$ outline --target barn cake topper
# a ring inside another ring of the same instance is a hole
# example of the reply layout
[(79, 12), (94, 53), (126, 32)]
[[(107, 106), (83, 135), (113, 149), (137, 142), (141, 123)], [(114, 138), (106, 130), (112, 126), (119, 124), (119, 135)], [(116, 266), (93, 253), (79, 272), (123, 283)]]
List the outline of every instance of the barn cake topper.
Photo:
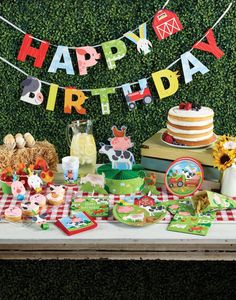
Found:
[(112, 165), (112, 169), (121, 170), (132, 170), (132, 167), (135, 162), (134, 156), (132, 152), (128, 151), (128, 149), (133, 147), (134, 144), (131, 141), (130, 137), (126, 135), (126, 127), (122, 126), (120, 130), (115, 126), (112, 127), (113, 137), (108, 139), (110, 143), (110, 145), (102, 143), (100, 143), (101, 149), (100, 147), (99, 153), (107, 155)]

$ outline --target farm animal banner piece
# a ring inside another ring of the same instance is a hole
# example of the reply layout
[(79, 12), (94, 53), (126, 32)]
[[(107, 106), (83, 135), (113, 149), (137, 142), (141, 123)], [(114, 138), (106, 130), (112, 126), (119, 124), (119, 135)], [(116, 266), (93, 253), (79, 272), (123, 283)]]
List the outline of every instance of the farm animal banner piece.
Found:
[(137, 45), (137, 49), (139, 53), (143, 53), (144, 55), (148, 54), (151, 50), (152, 45), (150, 41), (147, 38), (147, 34), (146, 23), (145, 23), (139, 26), (139, 35), (141, 36), (138, 36), (132, 32), (127, 32), (125, 35), (125, 37), (133, 42)]
[(133, 165), (135, 162), (134, 155), (129, 151), (127, 150), (132, 147), (133, 147), (133, 143), (131, 141), (130, 137), (126, 137), (126, 127), (122, 126), (120, 130), (115, 126), (113, 126), (112, 129), (113, 134), (113, 138), (109, 138), (108, 140), (110, 141), (110, 145), (107, 145), (103, 143), (100, 143), (101, 149), (100, 147), (99, 153), (107, 155), (112, 165), (112, 169), (119, 170), (131, 170)]
[(35, 105), (40, 105), (43, 101), (44, 98), (42, 93), (41, 92), (41, 81), (36, 78), (29, 76), (21, 83), (21, 87), (23, 88), (22, 93), (20, 100)]
[(163, 40), (169, 36), (174, 34), (182, 30), (183, 28), (182, 24), (181, 24), (179, 19), (175, 13), (171, 11), (165, 9), (158, 11), (155, 15), (153, 19), (152, 26), (159, 40)]

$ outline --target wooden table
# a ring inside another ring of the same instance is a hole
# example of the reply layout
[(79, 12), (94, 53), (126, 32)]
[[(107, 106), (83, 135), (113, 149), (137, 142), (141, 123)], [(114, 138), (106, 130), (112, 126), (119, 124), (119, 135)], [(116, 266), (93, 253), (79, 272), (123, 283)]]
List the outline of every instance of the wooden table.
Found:
[(203, 237), (171, 232), (166, 230), (167, 224), (158, 224), (143, 228), (134, 228), (118, 223), (113, 223), (101, 222), (97, 229), (86, 232), (70, 237), (67, 236), (51, 223), (50, 230), (46, 231), (41, 230), (35, 224), (29, 227), (23, 227), (19, 225), (9, 224), (0, 224), (0, 259), (23, 259), (27, 258), (36, 259), (108, 259), (154, 259), (177, 260), (234, 260), (236, 257), (236, 224), (214, 224), (207, 237)]
[[(137, 259), (154, 259), (177, 260), (232, 260), (236, 259), (236, 224), (213, 224), (207, 237), (203, 237), (172, 232), (166, 230), (168, 224), (157, 224), (141, 228), (133, 228), (120, 223), (115, 222), (111, 223), (105, 221), (99, 223), (97, 228), (93, 230), (69, 237), (52, 224), (50, 224), (50, 230), (44, 231), (39, 228), (36, 224), (29, 226), (23, 226), (19, 224), (13, 224), (5, 223), (0, 224), (0, 259), (24, 259), (28, 258), (35, 259)], [(60, 169), (56, 180), (60, 182), (62, 178)]]

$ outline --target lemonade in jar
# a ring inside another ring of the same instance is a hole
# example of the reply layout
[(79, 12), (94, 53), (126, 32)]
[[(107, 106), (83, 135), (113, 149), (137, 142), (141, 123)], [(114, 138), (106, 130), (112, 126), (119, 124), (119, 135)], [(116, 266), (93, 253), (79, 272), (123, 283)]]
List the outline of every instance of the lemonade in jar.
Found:
[[(96, 146), (93, 134), (92, 121), (90, 120), (76, 120), (67, 126), (67, 138), (70, 148), (70, 155), (78, 157), (79, 161), (79, 173), (80, 177), (85, 176), (90, 173), (95, 173), (96, 168), (96, 164), (97, 154)], [(72, 140), (71, 137), (71, 129), (72, 131)]]

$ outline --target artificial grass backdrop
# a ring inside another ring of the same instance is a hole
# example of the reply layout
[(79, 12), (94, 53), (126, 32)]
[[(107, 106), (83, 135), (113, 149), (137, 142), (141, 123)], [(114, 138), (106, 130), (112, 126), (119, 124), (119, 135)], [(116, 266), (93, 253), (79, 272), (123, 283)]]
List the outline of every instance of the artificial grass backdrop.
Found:
[[(212, 107), (215, 112), (215, 133), (220, 134), (225, 133), (236, 134), (235, 123), (236, 108), (234, 100), (235, 94), (234, 80), (235, 62), (236, 25), (233, 21), (235, 16), (234, 6), (227, 15), (214, 30), (217, 42), (225, 54), (218, 62), (213, 55), (194, 49), (193, 54), (209, 68), (210, 72), (204, 75), (197, 73), (191, 83), (185, 85), (180, 62), (171, 69), (181, 71), (180, 87), (175, 95), (160, 101), (151, 79), (150, 85), (155, 101), (150, 107), (138, 103), (138, 108), (134, 113), (129, 111), (121, 90), (109, 96), (110, 102), (111, 114), (107, 116), (101, 114), (100, 100), (98, 96), (89, 98), (84, 105), (88, 112), (87, 117), (94, 120), (94, 133), (97, 142), (107, 140), (111, 135), (111, 126), (114, 124), (118, 126), (126, 125), (129, 133), (135, 143), (135, 154), (138, 158), (140, 144), (161, 128), (165, 126), (168, 109), (182, 101), (193, 101)], [(21, 68), (27, 73), (40, 79), (64, 86), (75, 86), (79, 88), (98, 88), (115, 86), (147, 77), (153, 72), (164, 68), (191, 48), (194, 43), (204, 35), (208, 28), (212, 26), (226, 8), (229, 3), (225, 1), (209, 0), (176, 0), (169, 3), (167, 9), (175, 11), (181, 20), (184, 30), (160, 42), (155, 35), (150, 22), (148, 22), (148, 38), (153, 44), (153, 51), (145, 56), (138, 54), (135, 44), (124, 38), (127, 48), (127, 55), (121, 60), (117, 62), (117, 68), (113, 70), (108, 70), (104, 57), (96, 66), (88, 69), (88, 75), (82, 77), (77, 73), (73, 76), (66, 74), (64, 70), (53, 73), (47, 72), (56, 48), (50, 47), (42, 69), (33, 68), (33, 59), (28, 59), (23, 63), (16, 60), (24, 35), (1, 21), (0, 26), (1, 41), (0, 46), (0, 55)], [(63, 1), (35, 0), (1, 0), (1, 14), (6, 18), (33, 36), (49, 41), (54, 44), (72, 46), (80, 46), (93, 45), (120, 37), (124, 33), (135, 28), (153, 15), (164, 4), (164, 0), (143, 1), (111, 0), (67, 0)], [(65, 139), (65, 128), (72, 120), (84, 118), (75, 112), (71, 115), (63, 114), (64, 94), (62, 90), (58, 93), (56, 107), (54, 112), (46, 111), (46, 101), (41, 106), (34, 106), (20, 101), (21, 90), (20, 83), (26, 77), (0, 61), (0, 140), (8, 133), (25, 132), (29, 131), (39, 140), (46, 139), (55, 144), (61, 158), (70, 152)], [(43, 93), (46, 100), (48, 95), (49, 87), (43, 84)], [(75, 71), (77, 62), (74, 51), (71, 51)], [(36, 41), (35, 46), (39, 45)]]

